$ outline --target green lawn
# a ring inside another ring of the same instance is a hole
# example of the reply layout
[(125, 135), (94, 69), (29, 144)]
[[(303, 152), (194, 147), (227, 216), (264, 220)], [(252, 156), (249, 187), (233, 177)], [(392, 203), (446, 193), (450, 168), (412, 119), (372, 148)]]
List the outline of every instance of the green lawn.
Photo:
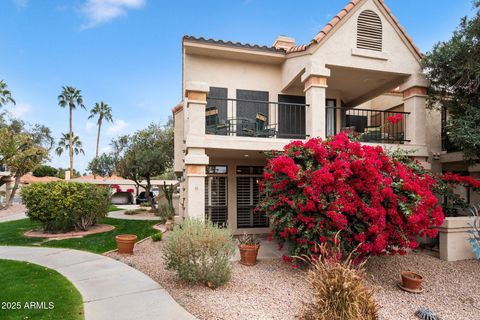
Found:
[(147, 237), (154, 233), (152, 226), (156, 223), (155, 221), (125, 220), (110, 218), (103, 218), (99, 223), (114, 225), (116, 230), (100, 234), (89, 235), (82, 238), (77, 238), (58, 240), (44, 241), (44, 239), (34, 238), (28, 238), (22, 235), (27, 231), (39, 227), (39, 224), (33, 223), (28, 219), (24, 219), (15, 221), (0, 223), (0, 245), (36, 246), (57, 247), (77, 249), (97, 253), (101, 253), (112, 250), (116, 248), (115, 235), (127, 233), (137, 235), (139, 240)]
[(124, 210), (125, 209), (120, 208), (115, 205), (110, 205), (109, 210), (109, 212)]
[(75, 287), (64, 277), (54, 270), (38, 265), (25, 262), (6, 260), (0, 260), (0, 304), (0, 319), (5, 320), (30, 319), (55, 320), (59, 319), (68, 320), (77, 320), (84, 319), (82, 297)]

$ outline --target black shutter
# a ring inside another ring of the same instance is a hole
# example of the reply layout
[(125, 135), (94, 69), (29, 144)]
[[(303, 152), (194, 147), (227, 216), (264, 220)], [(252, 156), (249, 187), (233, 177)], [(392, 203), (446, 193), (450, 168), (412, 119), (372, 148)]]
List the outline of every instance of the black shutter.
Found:
[[(306, 132), (305, 125), (306, 121), (305, 96), (278, 95), (279, 106), (278, 104), (278, 138), (299, 139), (306, 139)], [(296, 105), (298, 104), (304, 104), (302, 105)]]
[(221, 225), (225, 225), (228, 221), (228, 213), (227, 190), (227, 177), (215, 176), (210, 176), (205, 178), (205, 213), (206, 219), (210, 219), (214, 223)]

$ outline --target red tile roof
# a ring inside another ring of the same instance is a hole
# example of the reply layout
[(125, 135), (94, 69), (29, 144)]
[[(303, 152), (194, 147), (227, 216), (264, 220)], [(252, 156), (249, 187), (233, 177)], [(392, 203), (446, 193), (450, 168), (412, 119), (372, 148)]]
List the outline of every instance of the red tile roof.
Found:
[[(349, 12), (363, 0), (351, 0), (338, 14), (334, 16), (320, 32), (313, 38), (309, 44), (305, 45), (298, 46), (292, 47), (287, 50), (287, 54), (292, 53), (304, 51), (314, 44), (320, 43)], [(419, 49), (414, 43), (412, 38), (408, 35), (406, 31), (400, 24), (398, 20), (387, 6), (383, 0), (378, 0), (378, 1), (392, 19), (398, 28), (409, 42), (419, 57), (420, 58), (424, 57)]]
[[(194, 36), (184, 36), (183, 40), (207, 43), (225, 46), (239, 47), (253, 50), (257, 50), (288, 54), (305, 51), (310, 47), (315, 44), (321, 43), (326, 36), (331, 32), (340, 21), (357, 6), (364, 0), (351, 0), (339, 13), (335, 15), (319, 33), (307, 44), (300, 45), (291, 47), (286, 50), (282, 48), (277, 48), (270, 46), (264, 46), (253, 44), (219, 40), (193, 37)], [(420, 59), (423, 55), (406, 31), (400, 24), (398, 20), (387, 6), (383, 0), (377, 0), (391, 18), (400, 31), (410, 44)]]

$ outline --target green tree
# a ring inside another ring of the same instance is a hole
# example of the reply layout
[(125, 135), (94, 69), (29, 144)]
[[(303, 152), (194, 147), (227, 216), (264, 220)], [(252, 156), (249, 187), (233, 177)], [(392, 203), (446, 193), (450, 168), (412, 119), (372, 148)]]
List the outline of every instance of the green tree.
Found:
[[(70, 134), (66, 133), (62, 133), (62, 136), (59, 141), (57, 147), (55, 151), (58, 156), (62, 155), (64, 151), (69, 151), (69, 154), (73, 155), (73, 154), (77, 155), (81, 153), (85, 154), (82, 143), (77, 135), (76, 137), (72, 131)], [(70, 170), (71, 174), (73, 173), (73, 170)], [(71, 164), (73, 163), (71, 160)], [(73, 175), (70, 176), (73, 177)]]
[(5, 208), (8, 208), (12, 203), (19, 186), (21, 177), (31, 171), (41, 163), (48, 159), (49, 151), (52, 146), (53, 139), (50, 135), (50, 130), (44, 126), (36, 125), (32, 128), (26, 128), (23, 122), (16, 121), (8, 125), (0, 128), (0, 153), (3, 157), (3, 161), (9, 169), (15, 181), (10, 196), (7, 200)]
[(89, 119), (96, 117), (98, 117), (97, 123), (98, 129), (97, 135), (96, 152), (96, 157), (100, 156), (99, 155), (99, 150), (100, 136), (103, 119), (104, 120), (108, 122), (113, 122), (112, 114), (112, 110), (110, 106), (103, 102), (99, 102), (101, 103), (96, 103), (94, 107), (90, 110), (90, 114)]
[[(68, 169), (70, 168), (63, 169), (65, 168), (58, 168), (58, 174), (57, 172), (56, 177), (61, 179), (65, 179), (65, 172), (70, 170)], [(74, 169), (74, 173), (73, 177), (71, 175), (71, 178), (81, 177), (79, 176), (81, 176), (80, 172)]]
[(87, 167), (87, 170), (90, 170), (94, 176), (98, 175), (102, 177), (108, 177), (112, 175), (115, 171), (116, 167), (116, 162), (114, 156), (111, 154), (106, 154), (104, 153), (98, 157), (96, 157), (90, 161)]
[(8, 89), (8, 86), (4, 80), (0, 80), (0, 107), (9, 103), (16, 104), (15, 100), (12, 97), (11, 93)]
[(36, 177), (47, 177), (47, 176), (51, 177), (55, 177), (58, 173), (58, 169), (55, 168), (47, 165), (39, 165), (33, 170), (32, 174)]
[(449, 117), (447, 125), (447, 133), (450, 140), (463, 152), (466, 160), (480, 159), (480, 46), (479, 42), (480, 36), (480, 0), (474, 1), (475, 15), (470, 18), (466, 17), (462, 18), (460, 25), (454, 32), (450, 40), (436, 44), (431, 52), (427, 53), (424, 59), (424, 69), (427, 77), (431, 82), (429, 93), (429, 102), (431, 107), (441, 107), (447, 110)]
[[(151, 124), (145, 129), (136, 132), (132, 135), (121, 141), (127, 143), (122, 146), (117, 167), (117, 171), (123, 178), (133, 180), (138, 186), (142, 186), (146, 191), (147, 197), (150, 198), (151, 182), (152, 178), (163, 174), (171, 168), (173, 161), (173, 132), (172, 123), (170, 120), (167, 125), (163, 126), (155, 124)], [(155, 207), (153, 199), (149, 199), (153, 209)], [(142, 184), (142, 180), (146, 181)]]
[(78, 107), (86, 109), (83, 103), (83, 97), (80, 90), (70, 86), (65, 86), (67, 87), (62, 87), (62, 91), (58, 98), (58, 103), (60, 107), (64, 108), (69, 107), (69, 133), (68, 137), (69, 141), (69, 146), (70, 170), (70, 174), (72, 177), (74, 173), (73, 162), (73, 153), (75, 149), (73, 145), (73, 111)]

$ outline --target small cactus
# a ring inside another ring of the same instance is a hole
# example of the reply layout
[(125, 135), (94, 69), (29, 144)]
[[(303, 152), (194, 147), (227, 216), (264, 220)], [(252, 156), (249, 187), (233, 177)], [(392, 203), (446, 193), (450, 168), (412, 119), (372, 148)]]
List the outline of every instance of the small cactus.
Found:
[(415, 313), (415, 315), (419, 318), (423, 320), (439, 320), (438, 316), (432, 311), (427, 308), (421, 307), (423, 308), (419, 308)]

